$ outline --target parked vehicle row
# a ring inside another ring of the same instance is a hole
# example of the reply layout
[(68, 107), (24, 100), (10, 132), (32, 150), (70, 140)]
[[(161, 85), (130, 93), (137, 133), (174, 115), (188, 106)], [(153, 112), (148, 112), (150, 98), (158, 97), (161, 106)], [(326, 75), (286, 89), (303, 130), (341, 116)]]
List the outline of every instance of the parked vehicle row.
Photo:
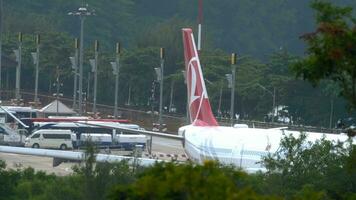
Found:
[[(118, 130), (93, 126), (71, 122), (63, 122), (49, 123), (45, 122), (37, 126), (29, 136), (25, 129), (20, 133), (3, 124), (0, 125), (0, 144), (4, 145), (19, 146), (23, 146), (35, 148), (47, 148), (66, 149), (79, 148), (85, 145), (87, 141), (90, 141), (100, 148), (122, 148), (126, 150), (130, 150), (134, 149), (136, 145), (141, 145), (145, 147), (148, 139), (145, 135), (139, 134), (126, 133)], [(120, 126), (133, 129), (140, 129), (139, 125), (131, 124), (120, 124)]]
[(124, 133), (120, 131), (112, 130), (111, 134), (100, 132), (83, 132), (79, 133), (69, 129), (41, 129), (36, 131), (25, 139), (25, 147), (40, 148), (58, 148), (63, 150), (68, 149), (79, 148), (85, 146), (88, 141), (100, 148), (121, 148), (127, 150), (133, 150), (136, 145), (141, 145), (146, 148), (147, 139), (148, 139), (145, 135)]

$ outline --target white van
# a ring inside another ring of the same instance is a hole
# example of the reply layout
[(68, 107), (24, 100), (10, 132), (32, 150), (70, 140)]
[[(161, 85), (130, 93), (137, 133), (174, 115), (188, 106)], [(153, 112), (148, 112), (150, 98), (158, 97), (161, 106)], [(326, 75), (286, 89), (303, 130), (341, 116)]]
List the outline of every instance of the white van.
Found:
[(70, 130), (60, 130), (42, 129), (44, 130), (39, 130), (35, 132), (25, 139), (25, 145), (26, 147), (39, 148), (54, 148), (63, 150), (68, 149), (72, 149), (73, 147), (73, 140), (74, 142), (76, 137), (75, 134)]

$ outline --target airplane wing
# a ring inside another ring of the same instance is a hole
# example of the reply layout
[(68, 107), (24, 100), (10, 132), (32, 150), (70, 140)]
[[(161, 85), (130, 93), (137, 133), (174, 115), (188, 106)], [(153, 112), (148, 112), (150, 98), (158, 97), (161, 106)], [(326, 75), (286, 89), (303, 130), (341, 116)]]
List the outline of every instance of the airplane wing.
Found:
[(127, 127), (125, 127), (125, 124), (111, 123), (110, 124), (103, 122), (98, 122), (84, 121), (80, 121), (78, 122), (74, 122), (76, 123), (88, 125), (92, 126), (96, 126), (105, 128), (116, 129), (118, 130), (136, 134), (142, 134), (152, 136), (162, 137), (164, 138), (182, 141), (184, 140), (184, 137), (179, 135), (175, 135), (164, 133), (151, 131), (143, 130), (132, 129)]
[[(0, 152), (6, 153), (10, 153), (28, 155), (48, 157), (53, 157), (53, 167), (56, 167), (64, 161), (70, 160), (73, 161), (85, 161), (85, 152), (66, 151), (58, 150), (40, 149), (36, 149), (20, 147), (0, 146)], [(166, 161), (147, 158), (139, 158), (124, 156), (105, 154), (95, 154), (96, 162), (118, 162), (123, 160), (127, 160), (129, 164), (137, 163), (142, 166), (148, 166), (152, 165), (156, 162), (164, 162)]]

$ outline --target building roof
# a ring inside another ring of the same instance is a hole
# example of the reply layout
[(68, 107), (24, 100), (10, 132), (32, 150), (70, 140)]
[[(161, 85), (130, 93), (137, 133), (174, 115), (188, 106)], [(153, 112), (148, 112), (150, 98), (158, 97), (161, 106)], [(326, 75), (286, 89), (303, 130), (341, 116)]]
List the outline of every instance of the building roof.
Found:
[(70, 114), (76, 114), (76, 112), (71, 109), (61, 102), (57, 100), (54, 100), (54, 101), (47, 105), (41, 109), (40, 108), (39, 112), (44, 113), (49, 113), (49, 114), (53, 113)]

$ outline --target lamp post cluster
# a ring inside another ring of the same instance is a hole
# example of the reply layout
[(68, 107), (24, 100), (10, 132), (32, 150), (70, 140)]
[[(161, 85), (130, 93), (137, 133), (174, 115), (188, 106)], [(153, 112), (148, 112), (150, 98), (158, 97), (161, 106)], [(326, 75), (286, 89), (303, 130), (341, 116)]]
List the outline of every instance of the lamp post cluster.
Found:
[[(74, 46), (75, 49), (74, 56), (69, 57), (72, 67), (74, 76), (73, 99), (73, 108), (78, 110), (79, 114), (83, 115), (83, 78), (84, 30), (84, 22), (87, 17), (95, 15), (95, 12), (88, 10), (87, 6), (82, 5), (77, 11), (67, 13), (72, 16), (78, 16), (80, 20), (80, 39), (75, 39)], [(160, 67), (156, 68), (155, 69), (160, 87), (159, 108), (159, 117), (158, 121), (160, 130), (162, 129), (163, 99), (164, 70), (165, 54), (165, 49), (160, 47)], [(228, 81), (228, 86), (231, 90), (230, 121), (232, 126), (234, 122), (234, 111), (235, 89), (235, 80), (237, 56), (235, 52), (231, 56), (231, 74), (225, 74)], [(114, 117), (118, 118), (118, 94), (119, 86), (120, 64), (121, 47), (119, 42), (116, 45), (116, 56), (115, 61), (109, 63), (112, 65), (112, 72), (115, 77), (115, 90)], [(89, 62), (91, 66), (91, 72), (94, 73), (93, 100), (93, 113), (97, 114), (97, 98), (98, 70), (99, 42), (95, 39), (94, 48), (94, 59), (90, 59)], [(16, 57), (17, 64), (16, 71), (16, 90), (15, 95), (18, 100), (20, 99), (20, 87), (22, 43), (22, 33), (18, 33), (18, 49), (14, 50)], [(35, 95), (34, 99), (35, 103), (38, 103), (38, 83), (39, 75), (40, 53), (40, 36), (39, 33), (36, 37), (36, 52), (31, 53), (35, 67)], [(169, 110), (172, 110), (173, 102), (172, 104), (174, 83), (172, 80), (171, 89)], [(270, 93), (273, 97), (273, 109), (275, 106), (275, 94), (271, 92), (262, 86), (259, 86)], [(0, 58), (0, 91), (1, 89), (1, 56)], [(189, 106), (187, 100), (187, 119), (189, 119)], [(1, 42), (0, 44), (0, 53), (1, 51)], [(219, 107), (220, 109), (221, 100), (220, 100)], [(185, 72), (183, 73), (186, 77)]]
[[(18, 48), (13, 50), (14, 56), (15, 54), (15, 59), (17, 63), (16, 70), (15, 91), (15, 98), (17, 102), (21, 101), (20, 89), (21, 91), (21, 77), (22, 57), (22, 47), (23, 35), (20, 31), (18, 34)], [(33, 61), (33, 63), (35, 66), (35, 85), (34, 90), (35, 92), (34, 97), (34, 102), (36, 107), (39, 103), (38, 93), (39, 79), (39, 73), (40, 57), (40, 53), (41, 39), (40, 34), (36, 34), (35, 38), (36, 50), (35, 52), (31, 52), (31, 56)], [(1, 78), (0, 80), (0, 89), (1, 87)], [(0, 77), (1, 75), (1, 67), (0, 69)]]

